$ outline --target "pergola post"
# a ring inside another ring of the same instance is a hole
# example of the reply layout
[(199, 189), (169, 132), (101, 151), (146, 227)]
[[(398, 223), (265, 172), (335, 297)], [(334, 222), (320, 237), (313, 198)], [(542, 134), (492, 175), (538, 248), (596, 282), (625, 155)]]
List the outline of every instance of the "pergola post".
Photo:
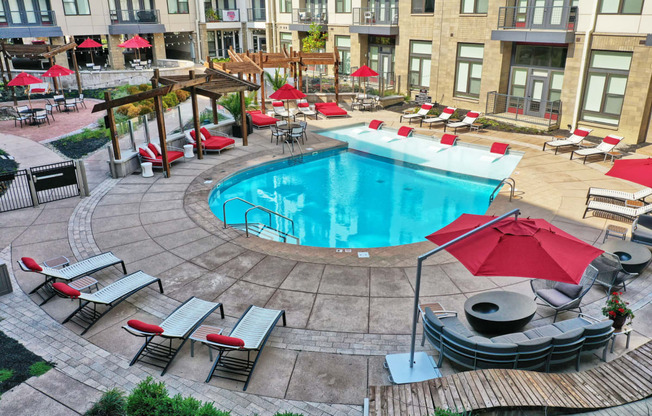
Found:
[[(5, 66), (7, 70), (8, 78), (8, 82), (12, 81), (13, 78), (11, 73), (11, 69), (6, 51), (4, 51), (4, 42), (3, 44), (3, 54), (4, 58)], [(12, 95), (13, 101), (15, 106), (17, 106), (17, 99), (15, 89), (15, 87), (11, 87), (12, 91)]]
[(335, 99), (336, 103), (339, 103), (339, 53), (338, 55), (337, 47), (335, 45), (333, 54), (334, 56), (334, 69), (335, 91)]
[[(57, 77), (53, 77), (53, 82), (55, 91), (59, 90), (58, 81)], [(54, 65), (54, 61), (53, 57), (50, 56), (49, 58), (49, 62), (51, 67)], [(47, 52), (49, 52), (51, 51), (51, 47), (49, 45), (47, 48)]]
[[(191, 94), (193, 117), (195, 133), (195, 139), (197, 146), (197, 153), (198, 159), (203, 159), (203, 150), (202, 137), (200, 129), (199, 113), (197, 97), (196, 87), (192, 86), (191, 89)], [(195, 76), (195, 71), (190, 69), (189, 74), (189, 78), (194, 80)]]
[[(242, 132), (243, 146), (248, 146), (248, 139), (247, 124), (246, 109), (245, 102), (244, 91), (239, 91), (239, 95), (241, 107), (241, 126)], [(242, 73), (238, 74), (240, 80), (244, 79)]]
[[(113, 107), (107, 109), (106, 126), (109, 128), (111, 141), (112, 143), (114, 158), (118, 160), (121, 159), (121, 155), (119, 142), (116, 129), (114, 113), (113, 112)], [(106, 91), (104, 93), (104, 98), (105, 102), (109, 102), (111, 100), (111, 96), (110, 92)]]
[[(303, 82), (302, 75), (303, 71), (302, 70), (302, 64), (300, 63), (298, 63), (298, 87), (297, 89), (302, 92), (303, 92), (302, 88), (303, 86)], [(296, 88), (296, 85), (295, 86)]]
[(263, 71), (260, 75), (261, 98), (261, 112), (266, 115), (266, 109), (265, 105), (266, 100), (265, 85), (265, 77), (263, 65), (263, 53), (264, 52), (260, 51), (258, 53), (260, 66)]
[(217, 104), (217, 99), (215, 98), (211, 98), (211, 102), (213, 118), (213, 124), (217, 125), (219, 121), (218, 115)]
[[(165, 177), (170, 177), (170, 167), (168, 162), (167, 147), (166, 132), (163, 107), (162, 102), (162, 98), (159, 94), (154, 97), (154, 107), (156, 114), (162, 158), (162, 165)], [(152, 80), (152, 88), (158, 88), (159, 70), (158, 68), (154, 70), (154, 77)]]
[(75, 72), (76, 80), (79, 94), (82, 94), (81, 78), (80, 77), (78, 65), (75, 50), (76, 49), (72, 49), (72, 56), (73, 64)]

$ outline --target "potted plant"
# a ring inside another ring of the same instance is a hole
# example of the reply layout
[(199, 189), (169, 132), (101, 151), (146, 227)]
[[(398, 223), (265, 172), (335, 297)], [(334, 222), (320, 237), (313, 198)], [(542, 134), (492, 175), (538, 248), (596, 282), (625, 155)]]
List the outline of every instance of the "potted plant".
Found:
[(214, 9), (210, 8), (205, 11), (205, 16), (207, 21), (210, 22), (217, 22), (220, 20), (218, 14)]
[[(232, 114), (235, 123), (232, 127), (232, 135), (235, 137), (242, 137), (242, 128), (241, 130), (242, 123), (241, 104), (240, 102), (239, 93), (233, 93), (222, 97), (219, 101), (219, 104)], [(254, 91), (248, 95), (245, 95), (245, 109), (253, 108), (252, 104), (255, 100), (256, 96), (256, 92)], [(250, 122), (248, 124), (248, 132), (252, 132), (252, 126)]]
[(628, 319), (630, 323), (635, 316), (632, 310), (628, 307), (629, 303), (622, 300), (621, 296), (623, 292), (613, 292), (602, 311), (603, 314), (613, 321), (613, 327), (616, 329), (621, 329)]

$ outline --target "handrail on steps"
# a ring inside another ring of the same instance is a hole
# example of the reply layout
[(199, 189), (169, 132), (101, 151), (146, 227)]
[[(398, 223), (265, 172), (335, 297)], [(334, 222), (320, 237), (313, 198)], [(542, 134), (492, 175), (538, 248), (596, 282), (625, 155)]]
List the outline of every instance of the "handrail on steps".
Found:
[(496, 193), (500, 191), (504, 185), (508, 185), (510, 188), (510, 202), (511, 202), (514, 195), (515, 190), (516, 186), (515, 181), (513, 178), (509, 177), (502, 179), (501, 181), (495, 188), (492, 192), (489, 199), (490, 204), (494, 200)]
[(249, 212), (255, 209), (259, 209), (269, 214), (269, 226), (271, 229), (271, 222), (272, 214), (287, 220), (291, 222), (292, 228), (292, 235), (295, 236), (295, 229), (293, 220), (274, 211), (272, 211), (266, 208), (252, 203), (239, 197), (235, 197), (229, 199), (223, 203), (223, 216), (224, 228), (226, 229), (228, 224), (226, 217), (226, 212), (225, 208), (227, 203), (234, 200), (238, 200), (247, 204), (251, 206), (245, 213), (245, 225), (246, 237), (249, 237), (248, 226), (248, 221), (247, 217)]

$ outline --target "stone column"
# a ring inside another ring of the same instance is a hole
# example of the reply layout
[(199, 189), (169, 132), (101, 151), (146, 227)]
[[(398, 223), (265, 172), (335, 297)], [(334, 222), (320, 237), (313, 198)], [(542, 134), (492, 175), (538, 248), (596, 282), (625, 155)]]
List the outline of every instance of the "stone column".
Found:
[(163, 32), (153, 34), (152, 42), (153, 64), (158, 66), (158, 59), (166, 59), (165, 40)]
[(265, 31), (266, 35), (266, 40), (267, 52), (272, 52), (276, 50), (276, 46), (273, 28), (273, 25), (270, 23), (266, 23)]
[[(66, 68), (70, 68), (68, 61), (67, 53), (61, 53), (54, 57), (55, 64), (59, 65)], [(57, 46), (64, 45), (65, 41), (64, 37), (50, 37), (50, 45)]]
[(202, 56), (198, 57), (200, 60), (204, 61), (209, 54), (208, 43), (208, 39), (206, 27), (206, 23), (199, 23), (199, 29), (200, 33), (199, 36), (201, 44), (201, 46)]
[(107, 37), (108, 49), (109, 53), (108, 60), (112, 70), (120, 70), (125, 69), (125, 62), (123, 54), (123, 48), (117, 47), (121, 42), (121, 35), (108, 35)]

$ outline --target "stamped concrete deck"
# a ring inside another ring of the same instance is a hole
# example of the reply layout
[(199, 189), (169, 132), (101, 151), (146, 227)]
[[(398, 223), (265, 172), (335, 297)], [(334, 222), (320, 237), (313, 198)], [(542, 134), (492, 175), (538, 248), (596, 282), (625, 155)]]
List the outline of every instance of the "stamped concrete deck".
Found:
[[(270, 143), (267, 129), (250, 136), (250, 145), (174, 166), (171, 178), (131, 176), (121, 180), (106, 179), (97, 185), (89, 198), (64, 200), (33, 209), (0, 215), (0, 225), (12, 233), (2, 241), (12, 248), (3, 254), (14, 261), (24, 255), (44, 259), (61, 254), (80, 259), (109, 249), (126, 261), (129, 272), (141, 269), (162, 279), (166, 295), (147, 288), (114, 310), (81, 338), (75, 324), (59, 325), (76, 304), (57, 298), (40, 309), (20, 291), (0, 299), (0, 315), (9, 317), (0, 323), (0, 329), (27, 344), (29, 348), (57, 362), (60, 372), (99, 390), (117, 386), (128, 390), (147, 374), (158, 374), (155, 369), (142, 365), (126, 366), (140, 343), (120, 328), (130, 318), (157, 323), (190, 295), (224, 303), (227, 318), (223, 321), (214, 315), (206, 322), (230, 329), (248, 304), (287, 310), (288, 327), (275, 329), (245, 395), (238, 383), (213, 379), (208, 385), (203, 383), (209, 367), (208, 353), (200, 347), (193, 358), (185, 347), (164, 379), (173, 391), (195, 395), (235, 414), (272, 414), (281, 407), (308, 414), (359, 414), (368, 386), (388, 383), (382, 364), (385, 354), (408, 351), (416, 257), (434, 247), (427, 242), (398, 247), (369, 249), (370, 259), (359, 259), (355, 251), (337, 254), (334, 249), (290, 246), (256, 238), (245, 238), (241, 232), (225, 228), (207, 209), (207, 194), (217, 181), (240, 169), (282, 157), (281, 148)], [(637, 190), (633, 184), (603, 175), (609, 165), (600, 163), (585, 165), (568, 159), (568, 154), (553, 155), (539, 151), (544, 137), (484, 132), (462, 134), (461, 140), (486, 144), (501, 140), (526, 153), (513, 175), (517, 182), (517, 199), (510, 203), (503, 192), (487, 212), (495, 215), (519, 207), (524, 216), (541, 217), (589, 243), (600, 245), (607, 220), (593, 217), (582, 220), (586, 190), (590, 186)], [(448, 309), (461, 311), (467, 297), (486, 290), (509, 290), (531, 295), (527, 279), (508, 277), (474, 277), (450, 255), (444, 252), (430, 259), (424, 270), (421, 301), (442, 301)], [(650, 271), (628, 285), (627, 298), (638, 310), (632, 346), (640, 345), (652, 335), (650, 320)], [(596, 286), (585, 299), (583, 311), (598, 317), (606, 293)], [(13, 269), (21, 289), (28, 291), (40, 281), (39, 277)], [(339, 144), (335, 141), (310, 133), (307, 146), (316, 149)], [(540, 306), (530, 327), (550, 323), (551, 311)], [(311, 127), (320, 128), (353, 122), (352, 119), (310, 121)], [(372, 118), (396, 120), (395, 113), (356, 114), (355, 122)], [(104, 284), (114, 281), (121, 273), (112, 269), (94, 275)], [(593, 366), (599, 359), (594, 355), (583, 358), (583, 366)], [(615, 356), (623, 352), (625, 342), (618, 338)], [(442, 373), (456, 372), (446, 361)], [(431, 134), (440, 135), (442, 130), (432, 129)], [(559, 319), (575, 316), (566, 312)]]

